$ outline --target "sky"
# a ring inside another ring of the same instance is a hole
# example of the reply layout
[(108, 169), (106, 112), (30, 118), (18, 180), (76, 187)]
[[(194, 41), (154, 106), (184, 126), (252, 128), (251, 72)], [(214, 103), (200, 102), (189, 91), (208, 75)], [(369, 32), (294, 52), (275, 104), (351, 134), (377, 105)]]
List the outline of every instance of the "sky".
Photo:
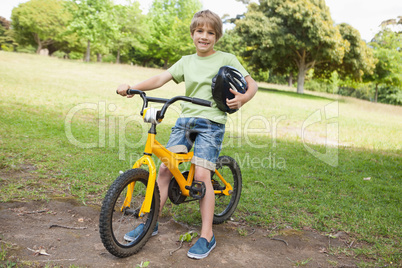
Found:
[[(349, 24), (358, 30), (359, 30), (363, 40), (369, 42), (380, 29), (379, 26), (381, 22), (390, 19), (395, 19), (399, 16), (402, 16), (402, 0), (325, 0), (335, 24), (343, 23), (344, 22)], [(246, 9), (245, 5), (235, 0), (201, 0), (204, 9), (209, 9), (221, 16), (225, 14), (228, 14), (232, 16), (243, 13)], [(12, 9), (20, 4), (29, 0), (0, 0), (0, 16), (10, 20)], [(139, 0), (142, 9), (146, 11), (150, 7), (152, 0)], [(113, 0), (116, 2), (124, 3), (124, 0)]]

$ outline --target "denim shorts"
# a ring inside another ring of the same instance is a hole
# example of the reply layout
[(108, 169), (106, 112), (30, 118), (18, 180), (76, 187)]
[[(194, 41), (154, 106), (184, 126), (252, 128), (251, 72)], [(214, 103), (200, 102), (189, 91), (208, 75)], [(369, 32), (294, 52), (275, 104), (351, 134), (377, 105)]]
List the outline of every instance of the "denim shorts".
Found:
[(219, 155), (222, 145), (225, 129), (225, 125), (211, 121), (207, 119), (190, 117), (191, 118), (178, 118), (170, 136), (170, 138), (166, 146), (169, 150), (175, 153), (188, 153), (194, 145), (194, 155), (191, 162), (196, 165), (214, 171), (216, 166), (216, 161)]

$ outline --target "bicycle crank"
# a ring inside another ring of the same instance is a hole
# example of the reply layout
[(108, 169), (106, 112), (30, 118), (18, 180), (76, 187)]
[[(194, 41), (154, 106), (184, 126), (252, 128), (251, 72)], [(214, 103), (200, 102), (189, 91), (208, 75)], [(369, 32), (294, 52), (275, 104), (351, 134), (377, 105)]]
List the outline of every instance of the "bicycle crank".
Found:
[(198, 200), (202, 199), (205, 195), (206, 190), (205, 183), (201, 181), (193, 181), (191, 186), (187, 186), (185, 187), (188, 191), (189, 189), (190, 196)]

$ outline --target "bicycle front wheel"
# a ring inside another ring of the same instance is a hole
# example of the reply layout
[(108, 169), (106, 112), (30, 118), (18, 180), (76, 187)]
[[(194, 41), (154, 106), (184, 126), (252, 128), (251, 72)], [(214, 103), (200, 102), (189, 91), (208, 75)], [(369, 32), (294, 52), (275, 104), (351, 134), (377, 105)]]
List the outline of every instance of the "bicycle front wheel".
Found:
[[(142, 217), (139, 217), (139, 212), (143, 203), (145, 196), (149, 174), (148, 172), (142, 169), (133, 169), (127, 171), (118, 177), (111, 186), (108, 191), (103, 202), (100, 215), (99, 226), (100, 234), (102, 242), (107, 250), (116, 257), (127, 257), (136, 253), (143, 247), (150, 237), (156, 225), (158, 217), (160, 204), (160, 198), (158, 186), (155, 183), (155, 188), (150, 212)], [(134, 230), (136, 235), (125, 235)]]
[[(218, 194), (215, 195), (215, 206), (213, 222), (214, 224), (218, 224), (222, 223), (228, 219), (234, 212), (239, 202), (241, 194), (242, 184), (242, 178), (240, 168), (237, 163), (234, 159), (228, 156), (221, 156), (217, 159), (216, 168), (217, 170), (222, 176), (233, 188), (233, 190), (230, 195)], [(218, 177), (214, 171), (212, 174), (212, 183), (215, 188), (222, 187), (222, 183), (219, 177)]]

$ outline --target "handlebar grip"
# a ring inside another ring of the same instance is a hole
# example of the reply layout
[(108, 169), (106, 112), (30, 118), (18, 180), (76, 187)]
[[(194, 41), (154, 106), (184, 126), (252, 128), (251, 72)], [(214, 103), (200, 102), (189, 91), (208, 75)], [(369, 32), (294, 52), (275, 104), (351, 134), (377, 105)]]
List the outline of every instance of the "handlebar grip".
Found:
[(212, 102), (202, 99), (196, 98), (192, 98), (191, 102), (195, 104), (204, 106), (208, 107), (212, 107)]
[(129, 95), (140, 94), (140, 95), (144, 93), (143, 91), (132, 89), (127, 89), (126, 94)]

